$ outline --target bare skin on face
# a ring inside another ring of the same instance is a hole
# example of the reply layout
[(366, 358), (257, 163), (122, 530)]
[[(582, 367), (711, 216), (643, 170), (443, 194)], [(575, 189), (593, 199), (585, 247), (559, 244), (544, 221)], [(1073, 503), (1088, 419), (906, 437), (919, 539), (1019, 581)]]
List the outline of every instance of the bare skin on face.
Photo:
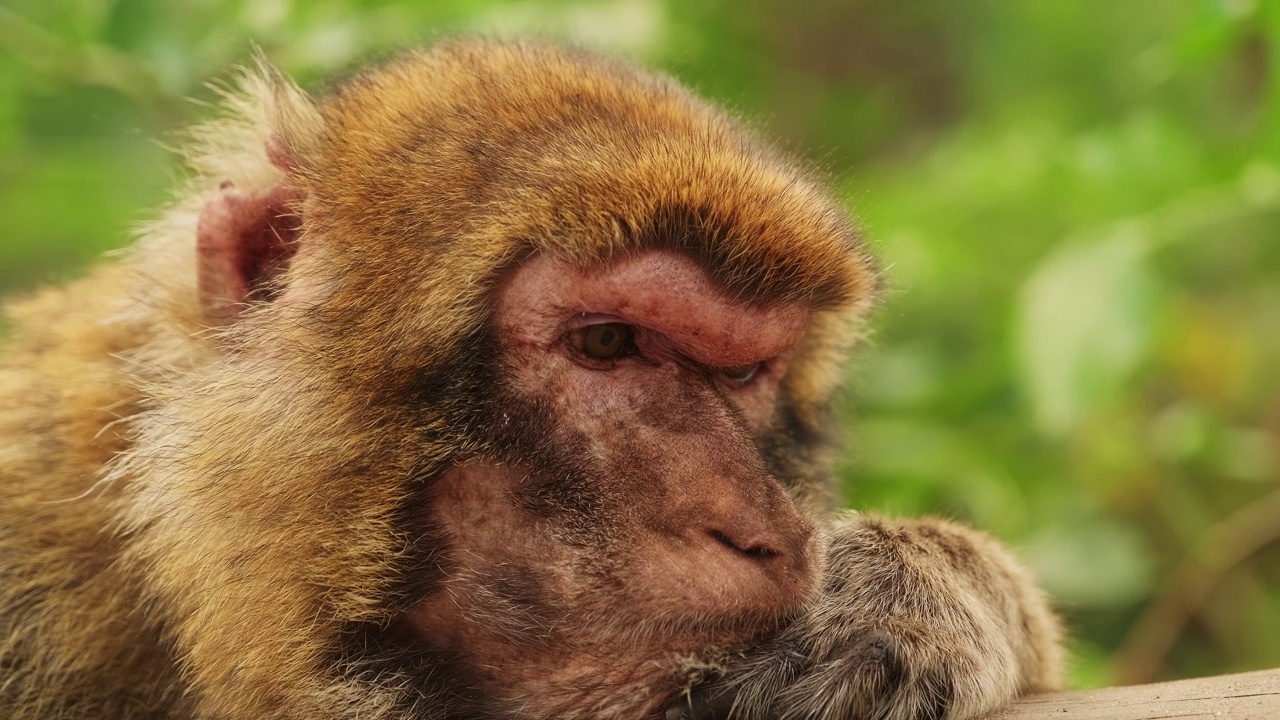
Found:
[[(415, 608), (411, 620), (428, 643), (462, 654), (487, 690), (551, 704), (537, 716), (554, 716), (558, 701), (605, 716), (642, 716), (668, 699), (671, 657), (713, 644), (732, 645), (796, 612), (812, 590), (819, 567), (818, 542), (780, 484), (767, 473), (752, 438), (766, 427), (789, 351), (803, 331), (807, 311), (797, 305), (755, 308), (728, 298), (693, 260), (678, 254), (651, 251), (596, 270), (580, 270), (549, 257), (536, 257), (518, 269), (499, 294), (496, 318), (510, 394), (548, 412), (547, 445), (580, 448), (575, 465), (555, 470), (477, 460), (450, 469), (432, 488), (432, 512), (448, 539), (450, 569), (444, 585)], [(527, 498), (570, 494), (574, 500), (546, 510)], [(571, 482), (575, 474), (590, 478), (589, 491)]]

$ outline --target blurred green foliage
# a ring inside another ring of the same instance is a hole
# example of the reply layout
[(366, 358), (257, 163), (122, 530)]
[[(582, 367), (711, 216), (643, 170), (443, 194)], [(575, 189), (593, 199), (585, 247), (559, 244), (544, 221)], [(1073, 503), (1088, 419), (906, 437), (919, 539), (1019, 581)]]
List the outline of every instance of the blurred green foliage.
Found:
[(202, 84), (248, 58), (255, 45), (306, 84), (398, 47), (457, 32), (568, 38), (639, 57), (670, 72), (746, 117), (829, 172), (881, 257), (889, 289), (851, 376), (842, 432), (849, 435), (840, 474), (847, 503), (899, 513), (940, 513), (975, 523), (1018, 547), (1058, 599), (1075, 635), (1074, 681), (1086, 685), (1280, 665), (1280, 168), (1280, 3), (1263, 0), (1131, 0), (1124, 2), (953, 0), (812, 0), (614, 0), (603, 2), (291, 0), (4, 0), (0, 5), (0, 218), (0, 290), (17, 290), (72, 275), (106, 249), (122, 246), (180, 172), (164, 144), (177, 126), (202, 116), (215, 95)]

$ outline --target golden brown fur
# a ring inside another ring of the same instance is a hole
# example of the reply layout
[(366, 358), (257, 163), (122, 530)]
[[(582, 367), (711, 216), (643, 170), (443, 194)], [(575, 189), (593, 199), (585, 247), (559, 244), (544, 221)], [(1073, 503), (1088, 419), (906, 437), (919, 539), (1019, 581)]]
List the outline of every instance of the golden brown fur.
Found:
[[(15, 718), (359, 718), (516, 717), (510, 707), (469, 697), (446, 657), (408, 652), (392, 642), (398, 621), (442, 571), (431, 525), (418, 525), (425, 487), (461, 455), (485, 453), (468, 400), (484, 392), (471, 377), (501, 281), (528, 256), (547, 255), (590, 270), (655, 246), (688, 253), (736, 300), (750, 307), (804, 301), (813, 313), (780, 387), (779, 421), (759, 442), (767, 463), (805, 507), (818, 514), (826, 499), (826, 410), (843, 355), (874, 292), (875, 273), (844, 213), (814, 179), (670, 80), (592, 56), (540, 46), (460, 41), (401, 56), (313, 101), (269, 70), (249, 74), (224, 119), (197, 130), (188, 158), (194, 173), (182, 198), (146, 229), (128, 255), (79, 281), (8, 306), (14, 333), (0, 359), (0, 713)], [(743, 710), (777, 713), (781, 686), (808, 677), (814, 693), (788, 701), (796, 717), (818, 717), (822, 707), (915, 707), (911, 687), (897, 694), (818, 672), (774, 667), (786, 653), (862, 657), (867, 633), (899, 637), (904, 677), (941, 672), (956, 692), (946, 705), (967, 716), (1021, 691), (1055, 684), (1059, 666), (1056, 625), (1027, 575), (992, 541), (953, 525), (846, 518), (831, 525), (832, 551), (823, 592), (795, 624), (744, 652), (721, 650), (675, 673), (671, 691), (706, 667), (724, 673)], [(196, 232), (220, 193), (267, 194), (284, 188), (283, 211), (302, 219), (286, 268), (242, 304), (200, 286)]]

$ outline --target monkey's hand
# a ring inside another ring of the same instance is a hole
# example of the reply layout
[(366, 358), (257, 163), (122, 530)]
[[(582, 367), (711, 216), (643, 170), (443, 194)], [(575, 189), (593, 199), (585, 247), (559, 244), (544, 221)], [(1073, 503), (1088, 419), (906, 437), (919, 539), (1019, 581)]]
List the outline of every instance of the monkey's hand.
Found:
[(1026, 571), (997, 542), (973, 530), (940, 520), (897, 520), (848, 513), (833, 524), (822, 590), (803, 616), (757, 646), (728, 660), (721, 677), (680, 700), (668, 713), (667, 720), (862, 720), (958, 720), (977, 716), (1004, 705), (1022, 692), (1052, 689), (1058, 685), (1061, 662), (1058, 625), (1043, 594)]

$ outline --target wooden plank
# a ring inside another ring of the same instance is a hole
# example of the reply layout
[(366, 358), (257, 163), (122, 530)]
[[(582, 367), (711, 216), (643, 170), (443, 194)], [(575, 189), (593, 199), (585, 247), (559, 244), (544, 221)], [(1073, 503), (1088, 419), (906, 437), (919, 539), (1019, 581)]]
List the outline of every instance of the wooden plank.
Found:
[(1280, 720), (1280, 669), (1127, 687), (1053, 693), (1026, 697), (1010, 708), (989, 716), (988, 720), (1157, 720), (1175, 719), (1234, 720)]

